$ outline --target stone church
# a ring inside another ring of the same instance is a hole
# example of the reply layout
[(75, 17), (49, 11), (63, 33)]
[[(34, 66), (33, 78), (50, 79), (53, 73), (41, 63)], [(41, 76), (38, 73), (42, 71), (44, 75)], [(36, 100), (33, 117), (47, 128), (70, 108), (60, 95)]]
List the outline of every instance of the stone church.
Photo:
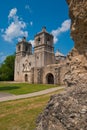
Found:
[(62, 54), (59, 52), (54, 53), (54, 47), (53, 38), (54, 38), (52, 34), (50, 34), (47, 32), (45, 26), (44, 28), (43, 26), (42, 31), (35, 35), (34, 40), (34, 52), (32, 52), (32, 46), (30, 42), (27, 42), (25, 36), (16, 46), (16, 52), (14, 76), (14, 80), (17, 82), (26, 82), (38, 84), (64, 84), (64, 80), (65, 70), (66, 70), (65, 65), (66, 57)]

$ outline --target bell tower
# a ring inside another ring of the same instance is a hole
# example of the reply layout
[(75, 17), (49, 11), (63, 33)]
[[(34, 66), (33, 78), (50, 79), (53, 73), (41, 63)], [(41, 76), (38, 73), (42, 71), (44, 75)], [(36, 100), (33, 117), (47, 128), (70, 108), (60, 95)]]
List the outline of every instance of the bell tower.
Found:
[(41, 32), (35, 35), (35, 38), (34, 43), (35, 41), (34, 51), (35, 57), (36, 67), (44, 67), (45, 65), (54, 64), (55, 62), (54, 50), (53, 41), (53, 35), (48, 33), (46, 30), (46, 27), (43, 27)]
[(32, 54), (32, 47), (31, 43), (27, 42), (25, 36), (24, 38), (23, 36), (22, 41), (18, 42), (17, 46), (16, 47), (16, 56), (20, 57), (24, 57), (24, 56)]
[(31, 43), (27, 42), (25, 37), (23, 37), (21, 41), (17, 43), (19, 44), (16, 45), (16, 51), (15, 64), (14, 78), (15, 81), (19, 81), (23, 80), (24, 76), (23, 78), (23, 68), (22, 70), (24, 62), (26, 58), (26, 55), (28, 58), (31, 54), (32, 56), (32, 47)]

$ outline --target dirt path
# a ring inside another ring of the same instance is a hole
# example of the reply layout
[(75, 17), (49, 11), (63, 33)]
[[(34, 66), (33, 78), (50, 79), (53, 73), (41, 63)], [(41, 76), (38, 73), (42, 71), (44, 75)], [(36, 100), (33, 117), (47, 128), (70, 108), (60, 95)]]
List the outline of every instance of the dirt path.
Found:
[(18, 95), (17, 96), (15, 95), (7, 94), (6, 96), (6, 93), (1, 93), (0, 100), (0, 102), (12, 100), (20, 99), (32, 97), (38, 96), (50, 93), (64, 88), (64, 86), (62, 87), (57, 87), (45, 90), (43, 90), (41, 91), (28, 94)]

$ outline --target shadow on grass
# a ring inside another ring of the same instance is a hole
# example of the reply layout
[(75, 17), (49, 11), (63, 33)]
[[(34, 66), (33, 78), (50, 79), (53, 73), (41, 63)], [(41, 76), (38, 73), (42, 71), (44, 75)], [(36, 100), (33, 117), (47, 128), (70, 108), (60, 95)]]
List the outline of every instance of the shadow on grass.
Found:
[(5, 87), (0, 87), (0, 91), (4, 91), (8, 90), (19, 89), (21, 87), (15, 86), (3, 86)]

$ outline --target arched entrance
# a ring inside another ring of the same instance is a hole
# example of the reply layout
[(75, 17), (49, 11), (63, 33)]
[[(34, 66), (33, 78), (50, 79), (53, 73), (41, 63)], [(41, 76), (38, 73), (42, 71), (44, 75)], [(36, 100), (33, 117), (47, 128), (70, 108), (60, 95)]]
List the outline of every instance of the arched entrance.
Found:
[(28, 76), (29, 75), (25, 74), (25, 82), (28, 82)]
[(53, 74), (49, 73), (48, 73), (46, 77), (47, 83), (48, 84), (54, 84), (54, 78)]

